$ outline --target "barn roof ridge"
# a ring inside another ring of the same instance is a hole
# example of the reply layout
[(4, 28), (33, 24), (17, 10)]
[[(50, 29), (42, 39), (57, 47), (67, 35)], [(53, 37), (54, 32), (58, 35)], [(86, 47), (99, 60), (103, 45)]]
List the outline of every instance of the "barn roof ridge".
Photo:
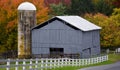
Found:
[(88, 31), (101, 29), (102, 28), (94, 24), (83, 18), (79, 16), (56, 16), (44, 22), (43, 23), (43, 24), (38, 25), (33, 28), (34, 29), (39, 28), (45, 25), (44, 24), (44, 23), (49, 22), (51, 20), (56, 18), (66, 22), (71, 25), (83, 31)]

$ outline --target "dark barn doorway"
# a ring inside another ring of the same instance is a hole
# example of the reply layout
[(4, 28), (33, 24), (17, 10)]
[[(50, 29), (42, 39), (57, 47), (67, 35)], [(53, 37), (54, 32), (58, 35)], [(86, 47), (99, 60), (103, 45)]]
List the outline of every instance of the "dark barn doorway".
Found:
[(62, 48), (51, 48), (49, 49), (50, 51), (50, 57), (54, 58), (58, 58), (63, 57), (64, 51), (64, 49)]

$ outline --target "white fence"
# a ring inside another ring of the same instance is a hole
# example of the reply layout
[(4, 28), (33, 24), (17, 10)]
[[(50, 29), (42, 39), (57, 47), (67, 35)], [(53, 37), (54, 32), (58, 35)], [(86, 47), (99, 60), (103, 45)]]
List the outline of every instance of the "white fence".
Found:
[(3, 68), (3, 69), (8, 70), (41, 70), (46, 69), (47, 70), (48, 69), (60, 67), (67, 66), (83, 66), (93, 64), (95, 64), (109, 60), (108, 59), (108, 55), (104, 55), (106, 56), (94, 57), (96, 58), (82, 59), (75, 59), (65, 58), (51, 59), (49, 58), (48, 60), (47, 58), (43, 59), (12, 59), (4, 60), (0, 60), (0, 63), (3, 63), (3, 65), (0, 65), (0, 70)]

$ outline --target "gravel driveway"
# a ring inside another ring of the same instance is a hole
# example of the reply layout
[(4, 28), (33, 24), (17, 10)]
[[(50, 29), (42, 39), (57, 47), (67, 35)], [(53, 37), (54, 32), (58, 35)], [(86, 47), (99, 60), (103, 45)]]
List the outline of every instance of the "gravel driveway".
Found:
[(112, 64), (99, 66), (91, 67), (80, 69), (78, 70), (120, 70), (120, 62), (115, 62), (117, 63)]

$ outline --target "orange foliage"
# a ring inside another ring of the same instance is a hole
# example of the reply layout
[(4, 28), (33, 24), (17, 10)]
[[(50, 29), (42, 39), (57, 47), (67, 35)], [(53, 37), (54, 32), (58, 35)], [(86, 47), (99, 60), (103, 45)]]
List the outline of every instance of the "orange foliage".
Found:
[[(38, 24), (42, 22), (43, 22), (48, 19), (48, 14), (49, 10), (48, 7), (45, 7), (44, 2), (44, 0), (34, 0), (34, 2), (33, 2), (37, 7), (37, 20), (38, 18), (37, 24)], [(38, 1), (40, 2), (37, 2)]]
[[(6, 23), (6, 27), (7, 29), (11, 29), (14, 25), (18, 23), (17, 20), (17, 8), (21, 3), (25, 1), (26, 0), (0, 0), (0, 22)], [(36, 8), (37, 6), (37, 13), (36, 11), (37, 15), (37, 23), (40, 23), (48, 19), (48, 11), (49, 11), (47, 7), (44, 6), (44, 0), (27, 0), (27, 1), (32, 3), (35, 4)]]
[(48, 7), (45, 6), (44, 1), (45, 0), (27, 0), (32, 3), (36, 6), (37, 10), (37, 24), (41, 24), (39, 23), (43, 22), (48, 19), (48, 14), (49, 10)]

